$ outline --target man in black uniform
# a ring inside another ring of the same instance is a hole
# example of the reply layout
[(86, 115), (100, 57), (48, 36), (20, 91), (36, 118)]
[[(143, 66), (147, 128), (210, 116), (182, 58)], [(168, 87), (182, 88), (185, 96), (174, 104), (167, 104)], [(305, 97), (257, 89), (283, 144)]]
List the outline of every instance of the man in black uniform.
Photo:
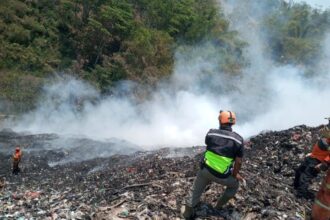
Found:
[(236, 122), (236, 117), (234, 112), (228, 111), (220, 111), (219, 117), (220, 129), (210, 129), (206, 136), (205, 141), (207, 147), (201, 164), (201, 168), (198, 173), (194, 183), (191, 195), (182, 213), (183, 217), (187, 219), (193, 217), (195, 207), (199, 202), (200, 198), (206, 187), (210, 182), (215, 182), (226, 186), (226, 189), (223, 195), (217, 200), (216, 208), (220, 209), (225, 204), (232, 198), (233, 198), (237, 191), (239, 186), (239, 182), (244, 179), (238, 174), (241, 167), (243, 154), (243, 138), (238, 134), (232, 131), (232, 127)]

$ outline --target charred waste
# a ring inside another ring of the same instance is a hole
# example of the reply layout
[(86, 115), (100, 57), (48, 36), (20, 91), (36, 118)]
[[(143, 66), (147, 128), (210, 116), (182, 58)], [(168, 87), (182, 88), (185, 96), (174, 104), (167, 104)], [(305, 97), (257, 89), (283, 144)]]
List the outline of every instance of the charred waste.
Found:
[[(80, 138), (65, 138), (52, 134), (29, 135), (16, 133), (9, 130), (3, 130), (0, 134), (0, 179), (0, 219), (136, 219), (180, 219), (180, 209), (184, 203), (196, 175), (201, 157), (205, 147), (199, 146), (184, 148), (167, 148), (151, 151), (144, 151), (130, 143), (113, 140), (106, 142), (101, 142)], [(243, 167), (241, 173), (246, 180), (246, 184), (241, 184), (238, 192), (221, 212), (212, 208), (223, 189), (222, 185), (212, 184), (207, 188), (197, 209), (197, 219), (304, 219), (310, 217), (312, 201), (296, 197), (292, 185), (294, 174), (294, 170), (301, 162), (312, 147), (313, 143), (319, 138), (319, 131), (322, 127), (309, 127), (303, 125), (280, 131), (265, 131), (249, 139), (245, 144), (245, 153)], [(11, 156), (16, 144), (21, 144), (23, 153), (21, 168), (22, 172), (17, 176), (11, 174)], [(323, 173), (311, 184), (311, 190), (317, 192)]]

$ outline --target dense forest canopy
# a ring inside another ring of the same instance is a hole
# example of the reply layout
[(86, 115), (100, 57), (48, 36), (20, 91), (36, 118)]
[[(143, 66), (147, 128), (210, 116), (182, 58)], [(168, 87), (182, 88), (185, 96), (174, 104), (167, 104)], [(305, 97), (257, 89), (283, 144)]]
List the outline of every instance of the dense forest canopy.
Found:
[[(216, 51), (221, 55), (222, 60), (219, 60), (219, 73), (232, 74), (241, 74), (241, 69), (250, 64), (242, 52), (247, 45), (243, 37), (231, 28), (229, 20), (224, 15), (221, 1), (208, 0), (87, 0), (12, 0), (0, 2), (0, 98), (2, 102), (16, 103), (17, 111), (25, 111), (33, 107), (43, 82), (55, 73), (64, 72), (89, 81), (105, 93), (117, 82), (121, 80), (131, 80), (144, 84), (153, 85), (161, 79), (168, 77), (172, 72), (175, 60), (174, 56), (177, 49), (184, 50), (189, 47), (206, 42), (211, 43)], [(321, 43), (330, 26), (330, 10), (315, 9), (306, 4), (300, 4), (288, 3), (282, 0), (268, 1), (269, 12), (262, 22), (267, 41), (267, 48), (271, 53), (274, 61), (283, 64), (301, 65), (311, 69), (320, 55)]]

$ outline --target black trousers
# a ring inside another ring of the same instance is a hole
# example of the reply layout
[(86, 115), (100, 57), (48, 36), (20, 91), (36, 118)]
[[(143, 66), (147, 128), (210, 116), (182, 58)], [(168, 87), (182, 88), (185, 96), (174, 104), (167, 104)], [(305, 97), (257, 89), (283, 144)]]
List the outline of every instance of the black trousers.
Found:
[(310, 197), (311, 192), (308, 189), (309, 186), (313, 178), (317, 176), (319, 172), (315, 169), (315, 166), (321, 163), (320, 161), (314, 158), (308, 157), (306, 157), (302, 164), (296, 169), (294, 183), (294, 187), (297, 191), (298, 196), (306, 197)]
[(19, 171), (20, 173), (19, 162), (13, 162), (13, 168), (12, 172), (14, 175), (18, 175)]

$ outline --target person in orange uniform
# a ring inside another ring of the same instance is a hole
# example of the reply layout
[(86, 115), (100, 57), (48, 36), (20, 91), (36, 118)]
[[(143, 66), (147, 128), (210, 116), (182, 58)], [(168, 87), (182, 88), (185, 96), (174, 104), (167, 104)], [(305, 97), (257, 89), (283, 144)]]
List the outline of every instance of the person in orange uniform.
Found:
[(325, 129), (321, 132), (322, 138), (314, 145), (311, 153), (307, 156), (302, 164), (298, 168), (295, 173), (294, 187), (297, 191), (297, 197), (303, 197), (307, 199), (314, 199), (314, 194), (309, 191), (308, 187), (312, 180), (312, 179), (316, 177), (320, 171), (326, 171), (330, 163), (330, 135), (329, 137), (330, 132), (329, 127), (330, 129), (330, 122)]
[(320, 189), (318, 193), (317, 194), (315, 201), (312, 208), (312, 219), (315, 220), (329, 220), (330, 218), (330, 169), (328, 169), (327, 174), (326, 176), (325, 176)]
[(13, 168), (12, 172), (14, 175), (18, 175), (18, 174), (20, 171), (19, 164), (21, 160), (22, 156), (22, 151), (21, 151), (19, 146), (17, 146), (14, 153), (12, 158), (13, 162)]

